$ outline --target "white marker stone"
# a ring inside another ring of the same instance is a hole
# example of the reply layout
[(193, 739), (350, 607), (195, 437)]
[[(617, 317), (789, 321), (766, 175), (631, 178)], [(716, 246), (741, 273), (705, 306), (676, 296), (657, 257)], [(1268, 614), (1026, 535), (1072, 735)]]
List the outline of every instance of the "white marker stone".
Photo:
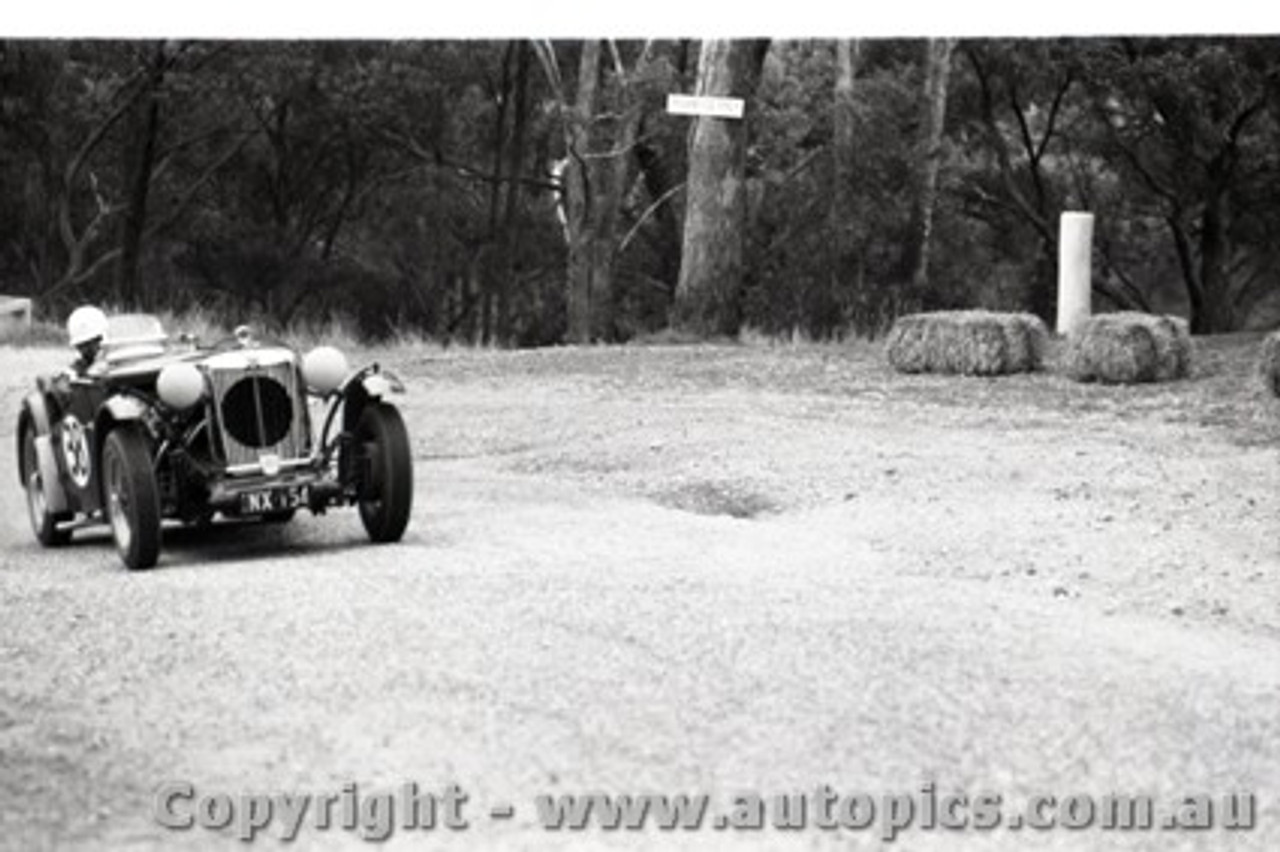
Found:
[(1058, 300), (1056, 331), (1060, 334), (1069, 334), (1091, 315), (1091, 273), (1094, 214), (1081, 212), (1064, 212), (1061, 217), (1060, 226)]

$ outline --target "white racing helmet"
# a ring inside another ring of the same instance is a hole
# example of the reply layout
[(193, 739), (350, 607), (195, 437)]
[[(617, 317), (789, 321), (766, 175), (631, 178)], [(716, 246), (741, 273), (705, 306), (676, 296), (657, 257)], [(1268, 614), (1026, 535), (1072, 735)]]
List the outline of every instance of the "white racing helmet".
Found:
[(73, 311), (67, 320), (67, 327), (70, 345), (77, 347), (96, 338), (104, 338), (108, 324), (107, 315), (99, 308), (92, 306), (81, 306)]

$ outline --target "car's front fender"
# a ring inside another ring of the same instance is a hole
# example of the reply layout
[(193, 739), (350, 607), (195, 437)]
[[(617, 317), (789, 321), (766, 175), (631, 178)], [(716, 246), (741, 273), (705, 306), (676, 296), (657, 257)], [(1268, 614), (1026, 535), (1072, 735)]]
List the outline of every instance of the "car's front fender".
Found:
[(150, 433), (151, 428), (147, 414), (153, 409), (144, 401), (126, 394), (118, 394), (110, 397), (102, 403), (94, 419), (94, 458), (98, 461), (108, 434), (118, 424), (130, 422), (142, 422)]
[(343, 398), (355, 395), (361, 395), (375, 399), (380, 399), (390, 394), (402, 394), (406, 391), (403, 382), (394, 374), (383, 369), (376, 363), (363, 368), (349, 376), (343, 383), (338, 392)]
[(24, 398), (20, 410), (18, 425), (15, 434), (18, 464), (16, 468), (21, 481), (23, 475), (22, 464), (23, 443), (27, 430), (34, 430), (36, 437), (47, 436), (51, 433), (50, 423), (47, 405), (43, 393), (35, 392)]
[(379, 364), (373, 363), (349, 375), (335, 391), (328, 396), (329, 406), (321, 433), (321, 444), (328, 451), (335, 436), (331, 432), (338, 410), (342, 411), (342, 429), (351, 433), (365, 407), (372, 401), (380, 400), (389, 395), (405, 393), (405, 387), (402, 381), (394, 374), (381, 368)]
[(18, 443), (18, 470), (20, 479), (23, 475), (22, 464), (22, 444), (29, 429), (34, 432), (33, 438), (46, 504), (51, 512), (58, 513), (67, 510), (68, 498), (61, 482), (57, 461), (52, 444), (52, 431), (47, 402), (43, 393), (35, 392), (24, 398), (16, 436)]
[(118, 395), (109, 398), (103, 404), (103, 412), (116, 422), (127, 421), (142, 419), (147, 413), (150, 408), (146, 403), (132, 396)]

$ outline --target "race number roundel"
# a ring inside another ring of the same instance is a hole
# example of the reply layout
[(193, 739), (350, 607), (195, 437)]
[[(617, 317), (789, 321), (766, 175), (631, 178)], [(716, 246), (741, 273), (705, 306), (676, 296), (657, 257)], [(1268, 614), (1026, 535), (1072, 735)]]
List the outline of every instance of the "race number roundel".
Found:
[(77, 487), (85, 488), (90, 481), (92, 461), (87, 438), (83, 426), (75, 417), (68, 415), (62, 422), (62, 432), (61, 444), (65, 469)]

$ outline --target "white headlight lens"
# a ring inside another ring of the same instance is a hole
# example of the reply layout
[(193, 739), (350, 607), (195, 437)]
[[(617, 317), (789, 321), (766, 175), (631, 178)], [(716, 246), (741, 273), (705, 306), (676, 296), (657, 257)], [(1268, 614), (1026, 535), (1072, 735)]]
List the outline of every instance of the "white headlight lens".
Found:
[(190, 363), (176, 363), (165, 366), (157, 377), (157, 392), (162, 402), (173, 409), (184, 410), (190, 408), (198, 403), (204, 395), (204, 379), (199, 369)]
[(334, 347), (320, 346), (307, 353), (303, 358), (302, 369), (304, 379), (310, 388), (316, 392), (323, 395), (338, 389), (349, 373), (348, 362), (344, 355)]

